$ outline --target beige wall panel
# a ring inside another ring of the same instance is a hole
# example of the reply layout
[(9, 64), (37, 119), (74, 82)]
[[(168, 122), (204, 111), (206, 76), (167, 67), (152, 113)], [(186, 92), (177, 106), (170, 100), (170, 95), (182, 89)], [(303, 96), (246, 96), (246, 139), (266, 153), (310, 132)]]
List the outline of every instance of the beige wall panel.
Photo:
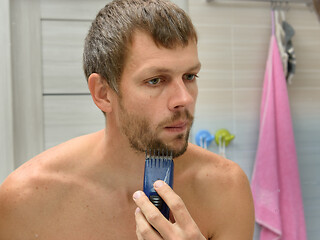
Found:
[(305, 28), (300, 27), (295, 29), (295, 35), (293, 39), (293, 43), (295, 52), (297, 59), (296, 69), (296, 73), (294, 77), (294, 84), (291, 85), (290, 88), (320, 88), (320, 57), (318, 49), (320, 49), (320, 27), (312, 26)]
[(232, 73), (230, 70), (232, 67), (232, 52), (231, 46), (232, 42), (231, 33), (231, 28), (227, 27), (212, 26), (204, 25), (198, 25), (197, 29), (199, 37), (199, 50), (199, 58), (202, 64), (201, 71), (199, 74), (199, 89), (204, 88), (206, 89), (214, 87), (223, 88), (232, 88)]
[(287, 11), (286, 16), (286, 20), (296, 28), (301, 28), (299, 27), (306, 28), (316, 28), (320, 25), (317, 26), (318, 19), (314, 11), (307, 7), (302, 4), (298, 5), (290, 5), (289, 11)]
[(301, 70), (300, 66), (298, 64), (294, 78), (294, 84), (289, 88), (303, 88), (307, 86), (307, 87), (312, 88), (319, 88), (320, 86), (320, 66), (318, 70), (307, 71), (305, 70)]
[(12, 69), (13, 84), (14, 126), (14, 143), (15, 167), (19, 166), (29, 159), (41, 152), (43, 149), (43, 113), (41, 69), (41, 49), (40, 4), (40, 0), (10, 0), (11, 7), (10, 10), (12, 24), (11, 29)]
[[(236, 137), (237, 144), (235, 148), (235, 152), (242, 151), (255, 151), (257, 147), (258, 141), (259, 122), (260, 116), (260, 102), (262, 90), (260, 89), (245, 89), (243, 90), (238, 90), (234, 92), (234, 116), (235, 128), (234, 133)], [(252, 173), (248, 173), (249, 177)], [(236, 156), (235, 160), (238, 158)]]
[(67, 95), (65, 96), (44, 96), (44, 117), (45, 139), (45, 148), (47, 149), (51, 147), (75, 137), (94, 132), (104, 128), (105, 124), (105, 119), (102, 113), (95, 105), (92, 100), (91, 96), (86, 95), (78, 96)]
[(111, 0), (89, 0), (91, 1), (85, 0), (41, 0), (41, 19), (60, 19), (83, 20), (93, 20), (100, 9), (106, 5)]
[[(197, 101), (196, 106), (195, 119), (193, 127), (193, 131), (194, 137), (198, 130), (205, 129), (211, 131), (215, 131), (223, 127), (233, 128), (233, 117), (232, 119), (233, 111), (233, 101), (232, 90), (218, 90), (204, 89), (200, 89), (199, 92)], [(194, 141), (194, 139), (191, 140)]]
[(270, 39), (271, 29), (263, 27), (263, 28), (251, 26), (252, 27), (233, 27), (233, 53), (234, 79), (236, 88), (258, 88), (262, 87), (263, 80), (264, 76), (264, 71), (268, 54), (269, 45)]
[(11, 66), (10, 31), (9, 1), (10, 0), (5, 0), (0, 2), (0, 69), (0, 137), (0, 185), (3, 181), (14, 168), (14, 154), (13, 147), (14, 149), (13, 138), (13, 114), (12, 91), (12, 81)]
[[(229, 73), (232, 66), (232, 42), (231, 27), (220, 27), (212, 26), (212, 27), (205, 25), (206, 26), (198, 25), (197, 29), (199, 36), (198, 50), (199, 58), (201, 62), (202, 66), (202, 70), (211, 70), (228, 71)], [(231, 87), (231, 85), (228, 86)]]
[(220, 69), (216, 69), (210, 70), (202, 69), (198, 75), (199, 75), (198, 84), (198, 88), (201, 89), (213, 89), (211, 90), (220, 89), (230, 89), (231, 86), (232, 88), (233, 81), (232, 76), (232, 72), (228, 70)]
[(293, 41), (295, 52), (297, 59), (297, 71), (301, 70), (308, 71), (320, 70), (320, 56), (317, 50), (320, 49), (320, 22), (318, 28), (312, 27), (314, 28), (295, 28), (295, 35)]
[(84, 40), (90, 25), (90, 21), (42, 21), (42, 42), (43, 50), (42, 54), (43, 78), (43, 93), (88, 93), (88, 90), (85, 76), (82, 67), (82, 59)]
[[(209, 89), (199, 89), (198, 99), (197, 99), (195, 116), (194, 117), (194, 122), (191, 133), (192, 133), (190, 141), (195, 143), (195, 138), (198, 131), (202, 130), (206, 130), (213, 134), (220, 128), (227, 128), (230, 132), (234, 132), (233, 109), (233, 95), (232, 90), (228, 89), (215, 90)], [(211, 142), (213, 143), (207, 148), (211, 151), (218, 153), (218, 148), (215, 142)], [(230, 159), (234, 159), (233, 154), (233, 149), (229, 147), (227, 155)], [(234, 142), (231, 144), (235, 144), (235, 140)]]
[(302, 149), (319, 149), (319, 155), (320, 153), (320, 149), (319, 147), (320, 143), (320, 139), (318, 133), (320, 133), (320, 126), (319, 122), (320, 116), (320, 92), (319, 88), (315, 89), (291, 88), (293, 89), (289, 89), (289, 95), (293, 120), (295, 131), (295, 138), (297, 146)]
[(199, 92), (197, 101), (196, 106), (196, 120), (202, 122), (201, 126), (204, 127), (211, 126), (215, 128), (220, 127), (223, 125), (228, 124), (228, 127), (232, 127), (233, 107), (233, 97), (232, 90), (212, 90), (200, 89)]
[(243, 27), (239, 28), (235, 27), (233, 29), (233, 36), (234, 58), (235, 70), (252, 70), (258, 68), (260, 69), (265, 67), (265, 64), (268, 54), (271, 30), (270, 28)]
[(239, 27), (248, 26), (252, 26), (269, 27), (271, 22), (270, 3), (268, 2), (262, 2), (260, 3), (252, 1), (250, 2), (245, 2), (244, 0), (240, 1), (234, 0), (236, 1), (229, 2), (229, 4), (233, 6), (232, 12), (228, 13), (233, 15), (229, 16), (232, 18), (232, 25), (235, 26), (241, 26)]
[(212, 26), (219, 25), (228, 26), (232, 24), (232, 11), (232, 5), (223, 3), (219, 3), (213, 2), (209, 3), (205, 0), (189, 0), (189, 13), (191, 17), (194, 24), (199, 25), (208, 25)]

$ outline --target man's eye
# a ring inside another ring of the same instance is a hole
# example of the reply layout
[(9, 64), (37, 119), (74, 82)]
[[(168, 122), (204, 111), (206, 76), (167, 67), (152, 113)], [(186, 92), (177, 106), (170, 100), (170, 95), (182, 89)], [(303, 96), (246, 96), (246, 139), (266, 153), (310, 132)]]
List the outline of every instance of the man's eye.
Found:
[(159, 78), (155, 78), (148, 81), (148, 83), (152, 85), (155, 85), (160, 83), (161, 81), (161, 79)]
[(186, 80), (191, 81), (196, 79), (198, 76), (195, 74), (186, 74), (183, 76), (184, 80)]

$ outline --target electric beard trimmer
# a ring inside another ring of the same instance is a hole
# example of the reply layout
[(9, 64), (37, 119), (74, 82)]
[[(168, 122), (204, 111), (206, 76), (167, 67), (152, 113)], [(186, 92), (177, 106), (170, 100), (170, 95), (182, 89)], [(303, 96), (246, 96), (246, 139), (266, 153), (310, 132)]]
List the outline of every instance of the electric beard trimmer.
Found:
[(158, 180), (162, 180), (168, 184), (172, 188), (173, 184), (173, 180), (174, 164), (172, 156), (172, 153), (168, 154), (167, 150), (165, 154), (165, 150), (159, 151), (161, 150), (150, 150), (146, 152), (145, 166), (144, 179), (143, 190), (149, 199), (160, 211), (168, 220), (170, 211), (167, 205), (157, 193), (153, 186), (154, 182)]

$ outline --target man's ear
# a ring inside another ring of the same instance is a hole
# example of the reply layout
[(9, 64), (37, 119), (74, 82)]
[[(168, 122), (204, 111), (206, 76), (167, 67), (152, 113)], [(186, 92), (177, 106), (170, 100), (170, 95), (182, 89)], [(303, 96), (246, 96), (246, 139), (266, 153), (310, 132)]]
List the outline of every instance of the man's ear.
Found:
[(112, 99), (113, 91), (109, 86), (104, 78), (100, 75), (96, 73), (93, 73), (89, 76), (88, 81), (88, 86), (93, 100), (99, 109), (106, 113), (108, 113), (112, 111), (111, 99)]

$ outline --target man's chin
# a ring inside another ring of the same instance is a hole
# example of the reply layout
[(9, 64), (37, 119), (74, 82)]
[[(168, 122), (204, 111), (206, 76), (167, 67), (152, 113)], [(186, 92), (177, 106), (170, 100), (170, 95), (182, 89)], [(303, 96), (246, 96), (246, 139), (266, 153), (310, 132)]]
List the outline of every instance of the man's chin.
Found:
[(176, 158), (184, 154), (187, 149), (188, 145), (188, 141), (184, 141), (183, 143), (179, 142), (181, 143), (172, 144), (168, 145), (168, 150), (172, 152), (173, 158)]
[(166, 152), (172, 153), (173, 158), (179, 157), (180, 156), (187, 150), (188, 142), (187, 142), (184, 140), (181, 140), (177, 141), (172, 141), (168, 142), (162, 141), (157, 141), (152, 143), (148, 145), (146, 150), (158, 150), (162, 151), (163, 150)]
[(177, 137), (170, 141), (168, 141), (166, 145), (168, 150), (172, 151), (173, 155), (174, 158), (178, 157), (184, 154), (187, 149), (188, 145), (188, 137), (184, 134), (180, 134), (182, 135), (178, 135)]
[(174, 152), (173, 157), (174, 158), (180, 157), (181, 156), (186, 152), (188, 145), (187, 143), (183, 149), (179, 149), (181, 150), (179, 151)]

